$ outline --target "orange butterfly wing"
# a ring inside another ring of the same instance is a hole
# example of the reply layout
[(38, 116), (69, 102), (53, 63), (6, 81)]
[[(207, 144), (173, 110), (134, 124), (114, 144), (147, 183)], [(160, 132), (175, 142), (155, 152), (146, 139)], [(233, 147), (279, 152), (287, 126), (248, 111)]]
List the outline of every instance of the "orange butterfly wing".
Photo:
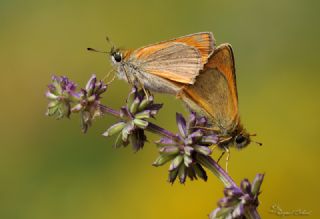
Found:
[(155, 74), (156, 75), (169, 80), (186, 84), (193, 84), (195, 78), (203, 67), (214, 49), (214, 40), (211, 33), (197, 33), (175, 39), (148, 46), (135, 50), (128, 58), (132, 64), (142, 67), (140, 68), (147, 73)]
[(239, 123), (238, 106), (238, 100), (236, 82), (235, 66), (232, 48), (229, 44), (221, 44), (215, 51), (210, 58), (204, 69), (196, 79), (195, 84), (186, 86), (181, 94), (181, 99), (193, 110), (208, 117), (212, 121), (213, 125), (221, 129), (229, 130), (235, 127)]
[(171, 40), (168, 42), (180, 42), (192, 47), (198, 49), (201, 55), (202, 60), (202, 64), (206, 64), (208, 60), (208, 59), (213, 52), (215, 48), (215, 40), (212, 33), (210, 32), (199, 32), (201, 33), (197, 33), (188, 35)]

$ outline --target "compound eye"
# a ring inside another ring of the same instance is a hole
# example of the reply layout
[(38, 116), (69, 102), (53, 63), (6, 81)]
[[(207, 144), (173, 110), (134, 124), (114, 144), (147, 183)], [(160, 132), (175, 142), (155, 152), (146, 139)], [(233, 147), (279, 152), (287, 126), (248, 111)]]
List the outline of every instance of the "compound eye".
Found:
[(117, 62), (121, 62), (122, 58), (121, 54), (117, 52), (113, 55), (115, 61)]
[(246, 141), (246, 139), (243, 135), (240, 135), (236, 136), (235, 140), (236, 144), (241, 144)]

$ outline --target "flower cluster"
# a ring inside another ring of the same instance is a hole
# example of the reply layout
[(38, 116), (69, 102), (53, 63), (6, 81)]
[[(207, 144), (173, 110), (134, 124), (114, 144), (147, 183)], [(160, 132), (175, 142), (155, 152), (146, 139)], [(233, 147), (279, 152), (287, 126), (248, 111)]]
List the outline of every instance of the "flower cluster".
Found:
[(207, 179), (207, 175), (202, 165), (198, 162), (199, 156), (209, 156), (211, 152), (210, 146), (217, 143), (218, 137), (214, 133), (204, 130), (198, 127), (207, 127), (207, 120), (203, 117), (197, 117), (195, 113), (191, 113), (188, 123), (181, 114), (177, 113), (176, 116), (176, 120), (179, 131), (175, 138), (162, 137), (157, 143), (159, 149), (160, 155), (153, 164), (155, 166), (160, 166), (170, 161), (171, 161), (169, 169), (169, 182), (173, 183), (178, 176), (181, 184), (186, 181), (187, 175), (192, 180), (198, 177), (206, 181)]
[(243, 180), (240, 185), (240, 188), (233, 186), (225, 188), (224, 193), (225, 197), (218, 201), (218, 208), (213, 211), (210, 215), (210, 219), (220, 219), (231, 218), (229, 219), (238, 218), (244, 218), (246, 211), (252, 209), (256, 209), (259, 204), (258, 197), (260, 193), (260, 189), (264, 176), (263, 174), (257, 174), (252, 184), (251, 185), (247, 178)]
[(71, 111), (71, 104), (74, 102), (78, 101), (78, 99), (80, 95), (76, 90), (77, 87), (76, 84), (69, 80), (67, 77), (63, 76), (60, 77), (56, 76), (52, 76), (52, 83), (48, 85), (48, 89), (46, 92), (46, 97), (48, 98), (49, 102), (47, 109), (46, 115), (50, 116), (54, 116), (55, 118), (60, 119), (64, 117), (70, 117)]
[(115, 147), (127, 146), (131, 142), (134, 151), (137, 151), (143, 147), (146, 140), (146, 137), (144, 133), (144, 129), (146, 129), (149, 123), (147, 120), (154, 117), (162, 107), (162, 104), (155, 104), (153, 96), (147, 96), (143, 90), (139, 90), (135, 87), (133, 87), (131, 92), (128, 97), (126, 102), (126, 106), (123, 106), (120, 110), (120, 121), (110, 127), (109, 127), (107, 131), (102, 134), (106, 136), (118, 135), (115, 142)]
[(107, 90), (107, 85), (101, 81), (97, 81), (96, 77), (97, 76), (93, 75), (92, 76), (87, 83), (85, 89), (81, 89), (78, 103), (70, 110), (73, 112), (79, 112), (81, 116), (81, 127), (83, 132), (86, 132), (88, 128), (92, 123), (92, 120), (98, 116), (101, 116), (102, 114), (100, 107), (100, 103), (101, 95), (102, 94)]
[(47, 111), (47, 116), (54, 116), (59, 119), (65, 117), (70, 117), (71, 112), (79, 112), (81, 115), (81, 123), (82, 131), (86, 132), (91, 123), (94, 118), (102, 114), (100, 108), (100, 104), (101, 94), (106, 91), (107, 87), (102, 81), (97, 81), (96, 76), (92, 75), (87, 84), (85, 88), (78, 91), (76, 85), (65, 76), (57, 77), (59, 76), (52, 76), (52, 83), (48, 85), (48, 89), (46, 93), (46, 96), (49, 100)]

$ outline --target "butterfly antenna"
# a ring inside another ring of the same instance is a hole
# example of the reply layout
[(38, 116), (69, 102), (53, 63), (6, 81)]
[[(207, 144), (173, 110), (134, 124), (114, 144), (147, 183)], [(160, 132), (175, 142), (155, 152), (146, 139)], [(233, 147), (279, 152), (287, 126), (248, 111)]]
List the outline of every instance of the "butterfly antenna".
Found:
[[(254, 141), (253, 141), (251, 141), (259, 145), (260, 146), (264, 145), (260, 142)], [(257, 136), (257, 134), (255, 133), (253, 134), (249, 134), (249, 136)]]
[(87, 48), (88, 51), (96, 52), (101, 53), (107, 53), (109, 52), (97, 50), (92, 48)]
[(106, 40), (110, 47), (113, 49), (115, 48), (115, 45), (111, 39), (107, 36), (106, 35)]
[(261, 143), (262, 142), (252, 141), (253, 142), (260, 146), (264, 145)]

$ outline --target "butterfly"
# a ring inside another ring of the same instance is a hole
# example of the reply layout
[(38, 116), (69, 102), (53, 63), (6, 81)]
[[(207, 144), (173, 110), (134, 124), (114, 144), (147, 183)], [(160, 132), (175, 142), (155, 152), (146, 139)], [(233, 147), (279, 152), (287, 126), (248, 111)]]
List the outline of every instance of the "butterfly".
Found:
[[(185, 85), (193, 84), (214, 50), (215, 45), (215, 41), (212, 33), (208, 32), (200, 32), (169, 40), (150, 45), (133, 50), (122, 50), (112, 45), (111, 49), (109, 53), (112, 64), (119, 78), (124, 80), (131, 84), (145, 88), (151, 91), (173, 94), (177, 94), (181, 89)], [(90, 50), (97, 51), (93, 49), (87, 48)]]
[(252, 141), (250, 137), (255, 135), (247, 133), (240, 120), (238, 105), (238, 94), (237, 90), (235, 66), (233, 51), (230, 44), (220, 44), (215, 50), (209, 59), (204, 68), (196, 78), (195, 83), (184, 87), (179, 96), (191, 110), (205, 116), (210, 122), (210, 130), (213, 130), (219, 134), (221, 140), (217, 143), (219, 147), (228, 150), (229, 146), (234, 146), (239, 149), (244, 148)]

